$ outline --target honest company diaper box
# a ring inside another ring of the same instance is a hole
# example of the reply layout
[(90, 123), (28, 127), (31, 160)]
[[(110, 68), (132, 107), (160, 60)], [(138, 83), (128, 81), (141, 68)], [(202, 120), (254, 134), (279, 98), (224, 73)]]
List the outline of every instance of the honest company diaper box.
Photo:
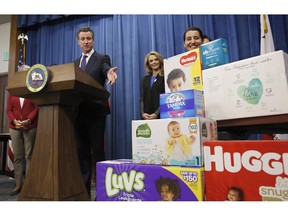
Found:
[(264, 141), (212, 141), (204, 142), (205, 177), (206, 191), (206, 201), (222, 201), (226, 200), (235, 201), (288, 201), (288, 141), (280, 140), (266, 140)]
[(205, 116), (216, 120), (231, 119), (269, 115), (275, 115), (288, 113), (288, 104), (285, 98), (288, 98), (287, 72), (288, 60), (288, 55), (282, 51), (274, 52), (235, 62), (209, 69), (203, 71), (203, 79), (205, 111)]
[(217, 139), (217, 128), (216, 121), (210, 119), (198, 117), (192, 117), (190, 118), (173, 118), (150, 120), (136, 120), (132, 121), (132, 158), (134, 163), (157, 164), (170, 165), (193, 166), (203, 166), (203, 141), (208, 140), (213, 140)]
[(97, 201), (203, 201), (204, 197), (204, 168), (181, 167), (175, 166), (148, 165), (146, 164), (137, 164), (128, 159), (121, 159), (117, 160), (98, 162), (96, 167), (97, 197)]
[(200, 47), (202, 66), (202, 70), (218, 66), (229, 63), (230, 61), (229, 48), (228, 44), (226, 40), (222, 38), (220, 38), (201, 45)]
[(192, 89), (199, 90), (203, 90), (202, 83), (202, 73), (201, 62), (200, 49), (198, 48), (191, 51), (186, 52), (181, 54), (164, 59), (164, 69), (165, 89), (165, 93), (177, 91), (180, 91)]
[(166, 118), (172, 118), (193, 117), (205, 117), (204, 114), (204, 108), (203, 93), (202, 91), (194, 90), (184, 90), (186, 91), (174, 92), (160, 94), (160, 117), (161, 119)]

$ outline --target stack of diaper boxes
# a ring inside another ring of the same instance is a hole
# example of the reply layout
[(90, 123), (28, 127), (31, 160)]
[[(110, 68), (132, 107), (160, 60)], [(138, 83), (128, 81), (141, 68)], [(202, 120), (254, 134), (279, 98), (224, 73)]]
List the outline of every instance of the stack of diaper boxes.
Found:
[[(240, 200), (249, 201), (288, 200), (288, 184), (287, 153), (288, 149), (287, 141), (254, 141), (250, 140), (244, 141), (230, 140), (232, 141), (208, 141), (204, 142), (204, 152), (206, 199), (208, 201)], [(283, 98), (288, 98), (288, 87), (287, 77), (288, 55), (282, 51), (278, 51), (214, 67), (205, 67), (205, 63), (203, 59), (204, 48), (202, 53), (203, 71), (203, 84), (205, 103), (205, 113), (206, 117), (218, 120), (234, 119), (269, 115), (284, 114), (288, 113), (288, 105)], [(207, 61), (206, 66), (213, 65), (213, 63)]]
[[(132, 161), (127, 159), (107, 161), (97, 163), (97, 200), (120, 201), (150, 201), (163, 200), (186, 201), (203, 201), (205, 185), (204, 180), (203, 147), (203, 142), (207, 140), (217, 140), (217, 125), (215, 120), (206, 118), (203, 98), (201, 56), (200, 49), (196, 49), (164, 60), (165, 93), (160, 96), (160, 119), (154, 120), (136, 120), (132, 121)], [(183, 71), (185, 75), (184, 81), (181, 89), (177, 87), (177, 92), (171, 92), (168, 86), (167, 82), (170, 72), (175, 69)], [(179, 138), (172, 138), (176, 136)]]
[(203, 92), (205, 90), (203, 87), (203, 79), (202, 70), (226, 64), (230, 62), (228, 42), (225, 39), (221, 38), (199, 46), (200, 48), (180, 54), (164, 60), (165, 93), (160, 96), (160, 117), (163, 118), (195, 117), (193, 116), (205, 117), (205, 110)]
[[(181, 196), (177, 200), (204, 201), (204, 190), (205, 186), (203, 172), (203, 141), (217, 139), (217, 128), (216, 121), (205, 118), (202, 87), (202, 75), (200, 49), (195, 50), (183, 53), (164, 60), (165, 93), (160, 95), (160, 119), (147, 121), (132, 121), (132, 153), (133, 163), (143, 164), (140, 166), (150, 166), (152, 176), (152, 166), (157, 178), (168, 178), (180, 185)], [(182, 70), (185, 75), (185, 83), (183, 83), (182, 89), (171, 93), (167, 83), (170, 71)], [(166, 170), (174, 170), (172, 171), (167, 173)]]
[[(166, 78), (168, 67), (180, 68), (187, 71), (186, 77), (187, 91), (179, 92), (173, 95), (168, 99), (161, 100), (161, 108), (164, 103), (173, 103), (175, 109), (176, 103), (184, 105), (184, 109), (185, 115), (180, 115), (168, 113), (178, 110), (166, 110), (161, 112), (161, 119), (153, 120), (136, 120), (132, 121), (132, 160), (120, 160), (106, 161), (97, 163), (97, 200), (127, 200), (131, 201), (135, 200), (148, 201), (164, 200), (185, 201), (200, 201), (204, 200), (204, 174), (202, 144), (204, 140), (213, 140), (217, 139), (217, 126), (214, 120), (204, 118), (200, 50), (198, 49), (164, 60), (164, 75)], [(171, 136), (172, 131), (168, 132), (168, 125), (174, 128), (181, 134), (181, 138), (176, 142)], [(164, 113), (167, 114), (164, 119)]]

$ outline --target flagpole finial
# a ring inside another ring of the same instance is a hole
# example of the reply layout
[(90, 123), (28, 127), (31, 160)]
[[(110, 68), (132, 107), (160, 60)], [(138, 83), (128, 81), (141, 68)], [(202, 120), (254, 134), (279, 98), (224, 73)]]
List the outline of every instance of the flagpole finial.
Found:
[(27, 40), (28, 42), (28, 36), (26, 34), (22, 33), (18, 35), (18, 40), (22, 40), (21, 41), (22, 46), (24, 44), (24, 40)]
[(26, 47), (25, 40), (28, 41), (28, 36), (26, 34), (22, 33), (18, 35), (18, 40), (22, 41), (21, 42), (20, 51), (19, 50), (18, 64), (18, 68), (24, 64), (26, 64)]
[(266, 15), (264, 13), (263, 17), (264, 21), (264, 32), (267, 33), (268, 32), (268, 28), (266, 19)]

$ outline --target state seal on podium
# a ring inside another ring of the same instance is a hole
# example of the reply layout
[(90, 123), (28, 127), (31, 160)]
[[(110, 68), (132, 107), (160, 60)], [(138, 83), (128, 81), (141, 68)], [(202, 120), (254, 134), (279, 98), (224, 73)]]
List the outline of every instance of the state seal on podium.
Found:
[(44, 65), (40, 64), (36, 64), (32, 66), (27, 73), (26, 78), (26, 85), (29, 91), (34, 92), (38, 92), (40, 91), (46, 86), (49, 79), (49, 74), (48, 70)]

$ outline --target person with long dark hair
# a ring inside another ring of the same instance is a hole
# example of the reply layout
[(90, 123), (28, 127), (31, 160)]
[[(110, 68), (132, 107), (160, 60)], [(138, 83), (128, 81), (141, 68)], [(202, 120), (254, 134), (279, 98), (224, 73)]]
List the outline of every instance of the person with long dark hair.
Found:
[(197, 27), (191, 27), (187, 29), (186, 29), (183, 35), (183, 44), (186, 50), (189, 51), (198, 48), (200, 48), (200, 45), (203, 44), (203, 34), (201, 29)]

